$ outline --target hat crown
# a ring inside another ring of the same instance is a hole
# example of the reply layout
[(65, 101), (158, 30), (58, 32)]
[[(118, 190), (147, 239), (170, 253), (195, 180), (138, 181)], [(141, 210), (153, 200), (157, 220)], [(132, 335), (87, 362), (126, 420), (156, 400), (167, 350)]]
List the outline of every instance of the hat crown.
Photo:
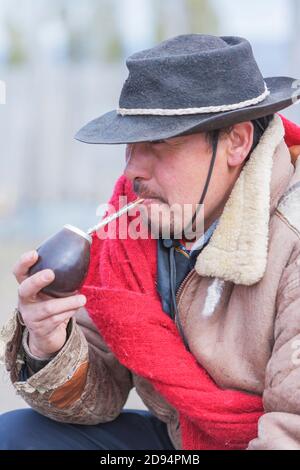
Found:
[(199, 34), (185, 34), (164, 41), (160, 43), (152, 48), (140, 51), (133, 54), (128, 58), (128, 61), (146, 59), (165, 59), (182, 55), (196, 54), (203, 53), (224, 48), (230, 46), (221, 37)]
[(119, 107), (91, 121), (76, 134), (76, 139), (89, 143), (118, 144), (159, 140), (232, 126), (237, 123), (256, 119), (273, 114), (293, 104), (300, 95), (300, 90), (294, 85), (299, 82), (293, 77), (263, 77), (255, 60), (250, 43), (244, 38), (232, 36), (217, 37), (209, 35), (189, 34), (169, 39), (149, 49), (137, 52), (127, 59), (129, 74), (123, 86), (119, 101)]
[(244, 38), (229, 36), (220, 37), (200, 34), (190, 34), (178, 36), (165, 41), (149, 49), (138, 52), (130, 56), (126, 62), (129, 71), (129, 75), (123, 86), (118, 107), (126, 109), (178, 109), (226, 106), (255, 99), (265, 93), (265, 83), (254, 57), (250, 43)]

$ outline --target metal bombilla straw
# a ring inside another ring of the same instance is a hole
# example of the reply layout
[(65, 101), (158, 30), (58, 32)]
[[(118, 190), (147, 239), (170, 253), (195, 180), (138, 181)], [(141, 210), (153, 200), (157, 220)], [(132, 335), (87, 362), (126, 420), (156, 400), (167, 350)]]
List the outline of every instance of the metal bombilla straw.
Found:
[(100, 223), (99, 223), (93, 227), (88, 229), (87, 233), (90, 235), (106, 225), (112, 221), (118, 218), (125, 213), (129, 212), (128, 211), (144, 201), (145, 200), (141, 198), (121, 208), (120, 210), (113, 214), (102, 219)]

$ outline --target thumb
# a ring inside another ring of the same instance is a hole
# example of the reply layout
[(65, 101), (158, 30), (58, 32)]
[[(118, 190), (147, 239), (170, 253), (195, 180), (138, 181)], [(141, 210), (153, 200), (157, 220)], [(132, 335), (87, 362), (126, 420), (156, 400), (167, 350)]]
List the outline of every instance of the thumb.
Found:
[(293, 146), (289, 148), (289, 149), (291, 156), (292, 163), (295, 165), (297, 160), (300, 155), (300, 145), (296, 145), (298, 146)]

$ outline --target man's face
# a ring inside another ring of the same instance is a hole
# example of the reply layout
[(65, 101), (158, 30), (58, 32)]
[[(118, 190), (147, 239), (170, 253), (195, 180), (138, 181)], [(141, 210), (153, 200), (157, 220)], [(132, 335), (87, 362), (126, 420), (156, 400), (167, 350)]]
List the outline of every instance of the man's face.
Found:
[[(212, 147), (205, 134), (199, 133), (192, 135), (177, 137), (162, 141), (136, 143), (127, 145), (126, 152), (126, 166), (124, 172), (125, 176), (133, 182), (133, 188), (137, 195), (145, 199), (144, 204), (146, 208), (147, 221), (152, 233), (166, 236), (170, 229), (170, 236), (176, 236), (176, 238), (194, 238), (190, 237), (184, 237), (183, 228), (188, 226), (199, 202), (207, 177), (212, 155)], [(198, 206), (200, 218), (197, 225), (197, 238), (203, 233), (206, 223), (211, 223), (220, 215), (224, 205), (224, 200), (228, 198), (239, 172), (236, 168), (233, 170), (227, 159), (228, 142), (229, 136), (221, 135), (219, 141), (216, 162), (209, 189), (205, 199), (205, 203), (201, 210)]]

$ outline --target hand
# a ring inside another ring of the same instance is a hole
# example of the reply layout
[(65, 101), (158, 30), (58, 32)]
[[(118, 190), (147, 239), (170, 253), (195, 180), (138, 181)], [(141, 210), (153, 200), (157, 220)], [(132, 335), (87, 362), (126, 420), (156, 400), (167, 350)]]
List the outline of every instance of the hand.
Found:
[(40, 292), (40, 290), (51, 283), (55, 278), (55, 274), (52, 270), (46, 269), (39, 272), (31, 276), (28, 275), (29, 268), (36, 263), (38, 256), (37, 251), (32, 251), (23, 254), (14, 267), (13, 272), (19, 284), (18, 293), (18, 308), (22, 316), (24, 322), (29, 332), (29, 348), (32, 354), (41, 359), (46, 359), (60, 350), (65, 343), (67, 335), (66, 328), (71, 317), (76, 313), (79, 308), (84, 306), (86, 302), (85, 296), (79, 295), (74, 295), (64, 298), (57, 299), (46, 295)]
[(297, 146), (290, 147), (289, 149), (291, 156), (292, 162), (295, 166), (297, 160), (300, 156), (300, 145), (295, 145)]

